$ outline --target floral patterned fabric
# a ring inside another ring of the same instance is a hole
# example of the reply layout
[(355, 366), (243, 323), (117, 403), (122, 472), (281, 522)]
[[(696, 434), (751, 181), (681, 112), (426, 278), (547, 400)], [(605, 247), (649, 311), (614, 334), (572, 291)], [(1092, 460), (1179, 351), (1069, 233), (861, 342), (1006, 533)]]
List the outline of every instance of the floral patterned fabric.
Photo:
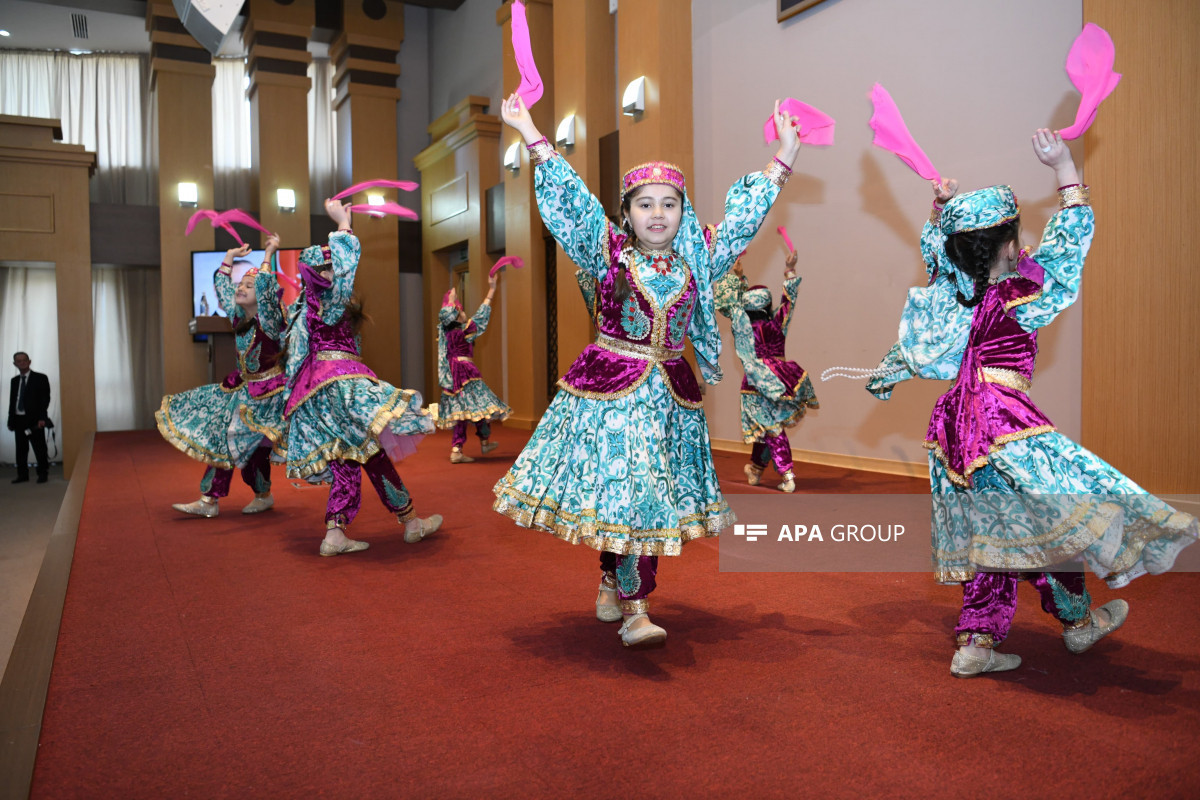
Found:
[[(708, 429), (695, 376), (679, 354), (686, 337), (691, 339), (707, 382), (718, 381), (720, 341), (713, 316), (712, 281), (723, 276), (759, 228), (780, 188), (760, 172), (737, 181), (726, 197), (726, 218), (717, 228), (702, 229), (685, 197), (682, 223), (670, 253), (641, 252), (607, 221), (603, 208), (563, 158), (556, 156), (536, 166), (535, 188), (542, 219), (576, 265), (593, 279), (580, 282), (601, 336), (583, 352), (558, 386), (562, 387), (512, 468), (495, 486), (495, 509), (522, 526), (550, 532), (566, 541), (621, 555), (679, 555), (684, 542), (716, 534), (735, 520), (721, 494), (712, 461)], [(614, 285), (619, 270), (625, 271), (632, 292), (624, 303), (615, 300)]]
[(447, 330), (439, 322), (445, 342), (444, 353), (439, 353), (439, 358), (445, 358), (446, 364), (439, 364), (439, 376), (449, 376), (449, 384), (442, 384), (442, 394), (438, 406), (438, 428), (452, 428), (459, 422), (500, 421), (509, 417), (511, 410), (486, 384), (473, 360), (475, 342), (485, 331), (490, 320), (491, 305), (485, 302), (465, 325)]
[[(266, 437), (270, 440), (279, 439), (286, 396), (282, 376), (267, 377), (276, 365), (282, 328), (282, 312), (275, 300), (275, 279), (268, 274), (257, 274), (255, 280), (259, 311), (249, 327), (238, 333), (238, 328), (245, 320), (245, 314), (235, 302), (231, 276), (222, 268), (214, 277), (218, 302), (234, 327), (239, 367), (220, 384), (211, 384), (164, 397), (160, 408), (155, 414), (158, 429), (167, 441), (191, 457), (215, 468), (228, 470), (245, 466)], [(254, 408), (256, 422), (252, 426), (244, 421), (242, 410)]]

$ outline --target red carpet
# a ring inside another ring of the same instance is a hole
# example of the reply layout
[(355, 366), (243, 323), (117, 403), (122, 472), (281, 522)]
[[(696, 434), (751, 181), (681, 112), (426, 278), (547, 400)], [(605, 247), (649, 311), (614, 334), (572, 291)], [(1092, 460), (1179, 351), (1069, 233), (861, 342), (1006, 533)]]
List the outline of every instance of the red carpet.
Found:
[[(1025, 657), (1023, 668), (1000, 677), (957, 681), (948, 672), (958, 591), (934, 585), (928, 575), (719, 574), (715, 539), (690, 544), (682, 558), (662, 560), (654, 617), (671, 632), (666, 648), (639, 654), (622, 649), (613, 626), (593, 619), (597, 554), (516, 527), (490, 510), (490, 488), (511, 462), (526, 434), (500, 429), (501, 448), (473, 465), (448, 464), (448, 434), (428, 439), (401, 470), (421, 514), (444, 513), (444, 530), (419, 545), (407, 545), (368, 487), (352, 536), (371, 541), (367, 553), (319, 559), (324, 489), (292, 489), (276, 474), (276, 510), (254, 518), (238, 513), (251, 494), (239, 481), (214, 520), (180, 518), (169, 503), (195, 499), (201, 469), (151, 433), (98, 435), (49, 694), (32, 793), (34, 798), (463, 797), (988, 797), (1200, 797), (1200, 574), (1143, 579), (1121, 593), (1133, 606), (1127, 626), (1084, 656), (1070, 656), (1027, 586), (1008, 649)], [(872, 488), (875, 477), (801, 466), (800, 488), (847, 491)], [(743, 491), (740, 456), (718, 457), (727, 490)], [(883, 478), (881, 487), (922, 490), (922, 483)], [(1094, 580), (1098, 603), (1114, 595)]]

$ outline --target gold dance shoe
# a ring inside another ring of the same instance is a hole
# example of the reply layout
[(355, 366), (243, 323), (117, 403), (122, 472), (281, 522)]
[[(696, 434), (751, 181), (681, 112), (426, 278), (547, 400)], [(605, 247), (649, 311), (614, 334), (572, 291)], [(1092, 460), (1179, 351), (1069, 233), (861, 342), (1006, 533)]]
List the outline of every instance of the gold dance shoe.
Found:
[(269, 493), (260, 496), (256, 495), (254, 499), (246, 506), (242, 510), (242, 514), (254, 514), (263, 512), (273, 507), (274, 503), (273, 496)]
[(793, 493), (795, 489), (795, 481), (793, 472), (789, 471), (783, 476), (783, 481), (778, 485), (778, 489), (782, 492), (787, 493)]
[(481, 453), (485, 455), (494, 450), (499, 446), (498, 442), (485, 441), (481, 443)]
[[(619, 602), (618, 590), (615, 584), (610, 586), (607, 582), (602, 581), (599, 586), (599, 592), (595, 603), (597, 619), (603, 622), (610, 623), (620, 621), (623, 616)], [(605, 592), (613, 594), (613, 601), (610, 603), (603, 600)]]
[(173, 504), (172, 508), (177, 511), (186, 514), (208, 518), (214, 518), (218, 516), (219, 512), (219, 507), (215, 498), (211, 498), (202, 495), (200, 499), (191, 503), (183, 504)]
[[(626, 618), (618, 632), (620, 636), (623, 646), (634, 648), (648, 648), (662, 646), (667, 638), (667, 631), (651, 622), (646, 612), (640, 612)], [(632, 624), (642, 619), (646, 620), (646, 624), (634, 628)]]
[(405, 543), (414, 543), (418, 542), (439, 529), (443, 521), (443, 516), (435, 514), (428, 518), (415, 520), (421, 524), (414, 530), (409, 529), (407, 523), (404, 538)]
[(335, 546), (323, 540), (320, 547), (320, 555), (324, 557), (333, 556), (357, 552), (368, 549), (369, 545), (367, 542), (348, 539), (342, 546)]
[(1021, 662), (1020, 656), (1013, 654), (1003, 654), (989, 648), (987, 658), (974, 656), (961, 651), (956, 651), (953, 657), (951, 667), (951, 674), (960, 678), (968, 678), (990, 672), (999, 672), (1013, 670), (1020, 666)]
[(763, 468), (751, 463), (745, 465), (744, 470), (749, 485), (756, 486), (760, 484), (762, 473), (763, 475), (764, 468)]
[(1077, 628), (1064, 629), (1063, 634), (1064, 644), (1069, 652), (1079, 654), (1089, 649), (1102, 638), (1115, 631), (1122, 626), (1128, 616), (1129, 606), (1127, 601), (1120, 599), (1115, 599), (1101, 606), (1099, 610), (1104, 610), (1108, 612), (1109, 618), (1108, 622), (1100, 625), (1095, 612), (1090, 612), (1087, 623)]
[(450, 456), (450, 462), (454, 464), (463, 463), (473, 463), (475, 459), (464, 454), (460, 448), (452, 448)]

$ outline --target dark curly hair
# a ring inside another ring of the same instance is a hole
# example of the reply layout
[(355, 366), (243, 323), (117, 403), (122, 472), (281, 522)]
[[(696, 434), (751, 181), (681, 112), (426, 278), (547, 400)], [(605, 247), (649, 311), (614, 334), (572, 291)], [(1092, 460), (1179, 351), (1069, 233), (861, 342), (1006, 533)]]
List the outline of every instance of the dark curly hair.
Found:
[(975, 306), (983, 299), (992, 265), (996, 262), (1002, 247), (1011, 241), (1019, 245), (1019, 219), (1013, 219), (1003, 224), (989, 228), (952, 234), (946, 238), (945, 250), (953, 264), (972, 281), (970, 297), (964, 295), (963, 286), (958, 286), (957, 297), (959, 304), (969, 308)]

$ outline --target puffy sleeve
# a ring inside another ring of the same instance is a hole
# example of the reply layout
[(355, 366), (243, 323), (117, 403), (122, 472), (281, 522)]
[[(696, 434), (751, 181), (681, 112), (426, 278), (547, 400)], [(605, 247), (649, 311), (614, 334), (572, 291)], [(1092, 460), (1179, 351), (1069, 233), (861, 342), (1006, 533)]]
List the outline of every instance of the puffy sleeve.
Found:
[(589, 317), (595, 322), (597, 310), (597, 283), (595, 278), (589, 273), (581, 269), (577, 269), (575, 275), (580, 291), (588, 311)]
[(255, 287), (257, 302), (259, 324), (265, 335), (278, 342), (283, 334), (285, 325), (284, 314), (281, 304), (281, 288), (274, 273), (266, 271), (258, 271), (255, 277)]
[(776, 317), (782, 333), (786, 337), (792, 317), (795, 305), (795, 301), (801, 280), (799, 275), (784, 281), (782, 295), (779, 308), (776, 312)]
[(1045, 272), (1041, 295), (1014, 308), (1015, 319), (1028, 332), (1049, 324), (1078, 298), (1083, 266), (1094, 235), (1094, 216), (1092, 208), (1087, 204), (1086, 187), (1069, 187), (1059, 191), (1063, 207), (1051, 217), (1046, 226), (1038, 250), (1031, 256)]
[(546, 140), (529, 148), (531, 161), (535, 163), (534, 187), (538, 209), (547, 228), (573, 262), (598, 280), (602, 280), (607, 273), (610, 263), (608, 248), (609, 221), (599, 200), (587, 189), (582, 180), (566, 160), (554, 151)]
[(334, 325), (340, 320), (353, 294), (356, 271), (361, 252), (361, 246), (357, 237), (349, 231), (338, 231), (330, 234), (328, 240), (332, 258), (333, 274), (331, 286), (322, 293), (322, 322), (327, 325)]
[(474, 342), (478, 337), (484, 333), (489, 323), (491, 314), (491, 303), (483, 303), (472, 317), (469, 324), (464, 329), (464, 338), (469, 342)]
[(735, 182), (727, 192), (724, 209), (724, 219), (711, 231), (708, 240), (711, 262), (710, 279), (715, 282), (721, 279), (746, 249), (760, 227), (790, 174), (790, 170), (773, 159), (765, 170), (747, 175)]
[(235, 303), (235, 288), (232, 281), (232, 268), (222, 263), (214, 276), (214, 285), (219, 306), (229, 319), (235, 324), (243, 315), (241, 308)]

